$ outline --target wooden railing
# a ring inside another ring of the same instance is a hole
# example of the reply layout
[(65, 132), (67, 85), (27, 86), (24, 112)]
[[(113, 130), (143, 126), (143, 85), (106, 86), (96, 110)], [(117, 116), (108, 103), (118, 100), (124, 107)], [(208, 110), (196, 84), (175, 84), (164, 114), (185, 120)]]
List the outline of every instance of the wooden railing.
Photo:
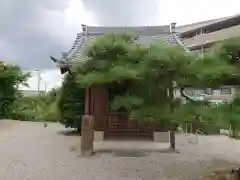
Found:
[(163, 124), (155, 122), (140, 122), (129, 118), (127, 113), (115, 112), (107, 112), (109, 113), (105, 113), (104, 124), (104, 129), (107, 131), (127, 131), (140, 132), (144, 132), (161, 131), (164, 129)]
[(117, 130), (115, 131), (122, 130), (128, 130), (132, 129), (133, 130), (137, 130), (137, 122), (129, 119), (127, 113), (115, 112), (109, 112), (105, 114), (105, 120), (104, 125), (106, 130)]

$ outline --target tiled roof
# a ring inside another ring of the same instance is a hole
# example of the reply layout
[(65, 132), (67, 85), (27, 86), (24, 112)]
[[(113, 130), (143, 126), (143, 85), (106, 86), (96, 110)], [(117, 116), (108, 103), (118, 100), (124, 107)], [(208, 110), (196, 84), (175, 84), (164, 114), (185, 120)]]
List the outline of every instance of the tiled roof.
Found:
[(68, 54), (64, 53), (62, 60), (66, 60), (71, 62), (76, 61), (81, 57), (83, 52), (87, 46), (88, 46), (95, 41), (98, 37), (107, 33), (122, 33), (126, 32), (128, 33), (132, 33), (138, 36), (136, 43), (146, 44), (147, 45), (156, 40), (162, 40), (167, 43), (172, 44), (179, 44), (179, 40), (175, 33), (172, 33), (173, 28), (171, 28), (171, 25), (163, 26), (151, 26), (129, 27), (104, 27), (88, 26), (82, 25), (83, 32), (77, 34), (77, 38), (74, 42), (72, 47)]
[(144, 26), (126, 27), (104, 27), (92, 26), (88, 26), (86, 30), (87, 30), (88, 33), (93, 34), (100, 34), (98, 35), (109, 33), (121, 33), (126, 32), (133, 33), (137, 35), (143, 35), (147, 36), (151, 35), (155, 35), (163, 33), (170, 33), (170, 26), (168, 25), (164, 25), (166, 26)]

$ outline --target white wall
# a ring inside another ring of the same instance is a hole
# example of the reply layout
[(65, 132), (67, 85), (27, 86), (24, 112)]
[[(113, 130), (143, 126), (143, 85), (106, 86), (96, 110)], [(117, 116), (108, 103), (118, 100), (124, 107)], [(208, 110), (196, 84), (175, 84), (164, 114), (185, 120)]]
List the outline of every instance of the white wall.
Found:
[[(223, 86), (219, 89), (218, 89), (213, 90), (212, 94), (213, 98), (220, 99), (225, 99), (230, 100), (235, 96), (236, 92), (236, 87), (230, 86)], [(189, 88), (185, 90), (186, 94), (190, 96), (198, 95), (203, 94), (204, 94), (204, 90), (197, 89), (193, 89)], [(224, 92), (220, 90), (222, 88), (231, 88), (231, 94), (225, 93)], [(174, 94), (176, 98), (177, 98), (181, 97), (180, 90), (178, 89), (176, 89)]]

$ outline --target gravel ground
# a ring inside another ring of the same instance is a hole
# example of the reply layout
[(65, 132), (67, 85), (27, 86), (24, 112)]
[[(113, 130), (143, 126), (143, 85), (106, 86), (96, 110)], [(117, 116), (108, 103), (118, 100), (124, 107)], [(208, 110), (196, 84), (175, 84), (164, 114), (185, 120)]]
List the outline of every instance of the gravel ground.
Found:
[(193, 180), (202, 179), (202, 176), (210, 173), (214, 169), (222, 167), (240, 166), (240, 141), (232, 140), (223, 136), (219, 137), (206, 137), (204, 136), (199, 138), (198, 144), (188, 143), (195, 140), (195, 137), (178, 135), (177, 142), (180, 153), (149, 153), (139, 157), (127, 157), (115, 156), (110, 153), (97, 154), (95, 157), (87, 158), (83, 158), (79, 157), (78, 146), (80, 142), (80, 137), (76, 136), (67, 136), (60, 133), (64, 128), (58, 124), (49, 124), (49, 128), (44, 128), (42, 123), (17, 122), (9, 121), (9, 125), (5, 122), (0, 122), (0, 152), (1, 156), (0, 163), (0, 180), (67, 180), (127, 180), (157, 180), (161, 179), (178, 180), (186, 179)]

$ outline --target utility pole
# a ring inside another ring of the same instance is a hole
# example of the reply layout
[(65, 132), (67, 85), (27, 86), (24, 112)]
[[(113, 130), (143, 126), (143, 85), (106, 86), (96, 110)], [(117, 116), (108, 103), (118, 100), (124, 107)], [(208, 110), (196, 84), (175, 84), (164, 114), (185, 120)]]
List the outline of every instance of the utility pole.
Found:
[(47, 91), (47, 83), (45, 81), (45, 94)]
[(41, 81), (40, 71), (38, 70), (36, 70), (37, 74), (37, 90), (39, 93), (40, 89), (40, 79)]

